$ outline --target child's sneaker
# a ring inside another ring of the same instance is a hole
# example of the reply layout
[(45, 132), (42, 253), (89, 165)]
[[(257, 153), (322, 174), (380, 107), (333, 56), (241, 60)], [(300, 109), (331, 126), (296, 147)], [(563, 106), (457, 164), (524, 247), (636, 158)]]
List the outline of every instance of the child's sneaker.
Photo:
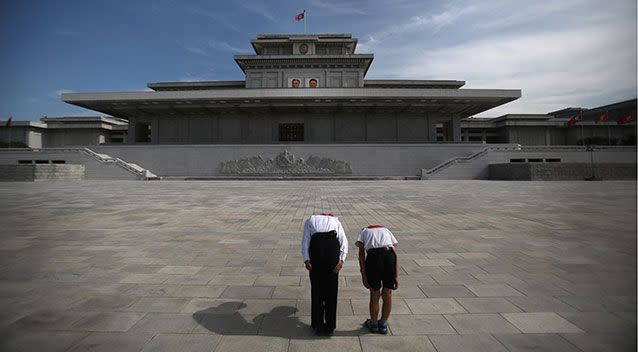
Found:
[(388, 333), (388, 327), (387, 323), (382, 324), (379, 320), (378, 327), (378, 331), (380, 334), (384, 334), (384, 335)]
[(377, 333), (379, 332), (379, 328), (377, 323), (373, 323), (369, 318), (365, 323), (366, 327), (368, 328), (371, 333)]

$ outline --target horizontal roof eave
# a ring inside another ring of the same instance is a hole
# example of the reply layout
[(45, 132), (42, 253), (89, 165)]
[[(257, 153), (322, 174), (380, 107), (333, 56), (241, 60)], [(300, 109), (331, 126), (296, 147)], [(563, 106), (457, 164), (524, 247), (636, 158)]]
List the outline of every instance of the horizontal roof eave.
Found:
[(330, 59), (373, 59), (375, 54), (342, 54), (340, 55), (237, 55), (233, 56), (235, 61), (266, 60), (302, 60), (306, 61), (319, 59), (324, 61)]
[(109, 116), (75, 116), (53, 117), (46, 117), (46, 116), (40, 119), (44, 123), (51, 127), (51, 125), (68, 125), (76, 123), (106, 123), (114, 125), (128, 125), (128, 121), (125, 119)]
[(367, 73), (374, 58), (374, 54), (345, 54), (341, 55), (235, 55), (234, 60), (245, 74), (245, 64), (249, 63), (256, 64), (290, 64), (294, 63), (313, 64), (332, 64), (331, 60), (340, 63), (346, 62), (350, 63), (360, 61), (365, 65), (364, 71), (364, 75)]
[(340, 100), (357, 98), (380, 99), (503, 99), (515, 100), (521, 97), (521, 91), (516, 89), (501, 90), (495, 89), (451, 89), (401, 88), (318, 88), (314, 89), (272, 88), (246, 89), (237, 89), (176, 91), (93, 93), (63, 93), (61, 99), (67, 103), (86, 102), (93, 101), (97, 102), (156, 101), (187, 100), (209, 100), (256, 99), (313, 99), (328, 98)]
[[(11, 125), (7, 128), (16, 127), (26, 127), (41, 128), (45, 128), (48, 126), (45, 124), (40, 122), (32, 121), (20, 121), (12, 120)], [(0, 121), (0, 127), (6, 127), (6, 120), (4, 121)]]
[(55, 130), (78, 129), (93, 129), (114, 130), (124, 130), (128, 129), (128, 124), (123, 126), (107, 124), (108, 123), (92, 122), (85, 122), (83, 123), (57, 124), (48, 124), (46, 129)]
[(409, 88), (413, 87), (415, 88), (419, 87), (424, 88), (459, 88), (465, 85), (465, 81), (451, 80), (382, 80), (364, 79), (364, 87), (369, 87), (371, 88), (376, 87)]
[(546, 114), (507, 114), (491, 119), (491, 121), (516, 120), (546, 120), (551, 119), (554, 117), (552, 115)]
[(316, 37), (327, 38), (352, 38), (352, 34), (343, 33), (345, 34), (261, 34), (257, 35), (257, 39), (278, 39), (299, 38), (312, 38)]
[(187, 90), (187, 88), (202, 89), (209, 88), (213, 89), (226, 88), (232, 88), (241, 87), (245, 86), (245, 80), (234, 80), (232, 81), (207, 81), (185, 82), (160, 82), (148, 83), (147, 86), (149, 88), (158, 91), (174, 89), (183, 89)]

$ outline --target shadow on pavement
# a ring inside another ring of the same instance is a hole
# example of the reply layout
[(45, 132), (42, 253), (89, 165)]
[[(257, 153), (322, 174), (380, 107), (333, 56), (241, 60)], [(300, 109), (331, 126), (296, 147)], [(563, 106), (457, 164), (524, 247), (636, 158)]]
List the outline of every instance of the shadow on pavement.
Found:
[[(237, 301), (225, 302), (219, 305), (195, 312), (192, 316), (195, 321), (203, 327), (216, 334), (225, 335), (251, 335), (268, 336), (304, 339), (327, 338), (315, 335), (311, 327), (294, 315), (299, 310), (295, 307), (289, 306), (282, 306), (274, 307), (270, 312), (257, 315), (244, 315), (239, 311), (247, 307), (245, 303)], [(363, 326), (359, 329), (347, 331), (339, 330), (335, 331), (334, 336), (358, 336), (368, 332)]]

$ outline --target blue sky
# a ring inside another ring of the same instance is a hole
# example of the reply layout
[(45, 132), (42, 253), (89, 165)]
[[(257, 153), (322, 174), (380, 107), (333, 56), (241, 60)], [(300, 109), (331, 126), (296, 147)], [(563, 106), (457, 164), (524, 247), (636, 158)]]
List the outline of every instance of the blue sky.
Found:
[(323, 0), (281, 1), (239, 0), (235, 1), (115, 0), (7, 0), (0, 3), (0, 121), (12, 115), (15, 120), (38, 120), (43, 116), (94, 115), (98, 113), (60, 102), (60, 92), (144, 91), (148, 82), (214, 80), (241, 80), (244, 76), (232, 59), (233, 55), (251, 53), (249, 42), (258, 34), (303, 33), (303, 22), (295, 23), (294, 16), (303, 9), (307, 9), (308, 33), (351, 33), (359, 39), (358, 52), (376, 54), (367, 79), (453, 79), (466, 81), (466, 88), (513, 88), (522, 90), (522, 99), (484, 113), (479, 116), (497, 116), (507, 113), (544, 113), (570, 106), (592, 107), (636, 97), (636, 0), (545, 0), (531, 1), (497, 0), (469, 1), (465, 0), (431, 1), (424, 0), (350, 1)]

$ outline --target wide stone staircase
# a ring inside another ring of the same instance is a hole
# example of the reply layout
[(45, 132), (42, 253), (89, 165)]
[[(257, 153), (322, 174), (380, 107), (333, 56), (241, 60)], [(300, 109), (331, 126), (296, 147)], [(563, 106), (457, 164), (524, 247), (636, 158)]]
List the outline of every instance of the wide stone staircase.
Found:
[(135, 176), (137, 179), (144, 180), (159, 180), (160, 178), (149, 170), (146, 169), (134, 163), (127, 162), (119, 158), (114, 158), (106, 154), (98, 153), (88, 148), (82, 148), (80, 151), (86, 155), (101, 163), (106, 164), (111, 164), (120, 168)]
[[(161, 179), (155, 173), (136, 164), (105, 154), (96, 152), (86, 147), (72, 147), (68, 148), (48, 148), (42, 149), (18, 148), (4, 149), (0, 150), (0, 164), (7, 169), (3, 172), (15, 174), (11, 177), (5, 177), (9, 180), (30, 180), (39, 175), (39, 179), (50, 179), (59, 174), (58, 179), (67, 178), (61, 176), (71, 176), (60, 174), (64, 170), (65, 174), (75, 166), (82, 166), (84, 170), (82, 174), (78, 179), (115, 180), (156, 180)], [(32, 175), (29, 177), (20, 177), (18, 170), (25, 175)], [(39, 171), (34, 173), (31, 169)]]

